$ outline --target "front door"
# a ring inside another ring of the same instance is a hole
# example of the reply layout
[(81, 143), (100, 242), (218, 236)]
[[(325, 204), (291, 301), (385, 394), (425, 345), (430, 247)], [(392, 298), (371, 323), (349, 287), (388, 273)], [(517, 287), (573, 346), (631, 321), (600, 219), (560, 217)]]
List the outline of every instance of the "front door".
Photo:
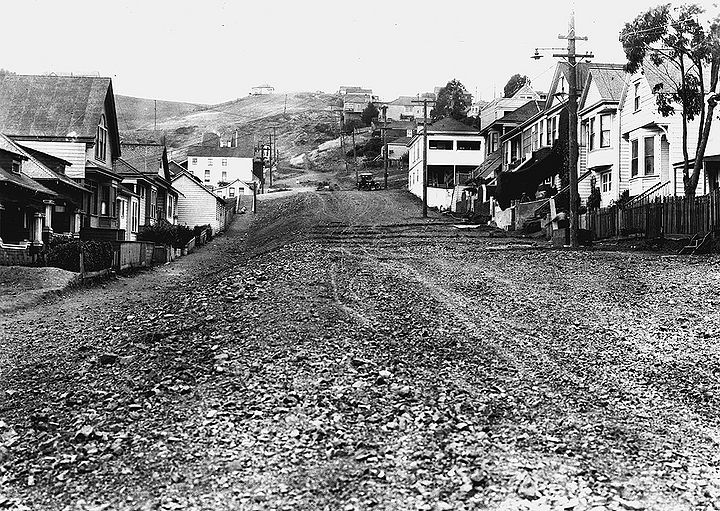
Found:
[(118, 207), (119, 225), (119, 229), (126, 231), (124, 239), (128, 240), (130, 235), (128, 223), (128, 202), (126, 198), (118, 198)]

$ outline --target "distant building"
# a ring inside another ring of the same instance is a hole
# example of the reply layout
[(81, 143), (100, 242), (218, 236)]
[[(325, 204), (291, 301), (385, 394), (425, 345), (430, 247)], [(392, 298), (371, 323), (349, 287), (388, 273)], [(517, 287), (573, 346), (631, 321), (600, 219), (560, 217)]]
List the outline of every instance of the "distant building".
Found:
[(338, 94), (343, 96), (349, 94), (363, 94), (372, 95), (372, 89), (368, 89), (356, 86), (341, 86), (339, 89)]
[(253, 183), (253, 169), (254, 149), (250, 147), (223, 147), (199, 145), (188, 148), (188, 171), (197, 178), (207, 187), (212, 190), (223, 185), (237, 180), (249, 183)]
[(254, 96), (257, 95), (264, 95), (273, 94), (275, 89), (271, 86), (267, 84), (263, 84), (258, 86), (252, 87), (250, 94)]

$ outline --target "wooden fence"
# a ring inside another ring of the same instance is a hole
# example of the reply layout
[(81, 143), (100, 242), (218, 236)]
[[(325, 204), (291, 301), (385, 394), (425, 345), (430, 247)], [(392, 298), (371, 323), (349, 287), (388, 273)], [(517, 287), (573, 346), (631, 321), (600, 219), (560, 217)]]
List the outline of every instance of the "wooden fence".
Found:
[(616, 207), (600, 208), (582, 215), (580, 226), (592, 231), (595, 239), (602, 239), (622, 235), (640, 234), (648, 238), (655, 238), (668, 235), (691, 236), (695, 234), (715, 231), (720, 225), (720, 191), (715, 191), (710, 194), (692, 198), (669, 196), (640, 201), (621, 210)]

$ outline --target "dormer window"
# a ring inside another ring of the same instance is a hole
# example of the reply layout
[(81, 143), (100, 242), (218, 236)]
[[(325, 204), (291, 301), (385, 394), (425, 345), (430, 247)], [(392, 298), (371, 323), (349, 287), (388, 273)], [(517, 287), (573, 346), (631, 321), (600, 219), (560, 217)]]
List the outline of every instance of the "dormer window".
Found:
[(104, 115), (102, 115), (99, 123), (97, 133), (95, 147), (95, 160), (106, 161), (107, 146), (107, 142), (108, 134), (107, 129), (106, 120)]
[(565, 78), (566, 77), (562, 76), (560, 78), (560, 91), (563, 95), (565, 92)]
[(634, 111), (638, 111), (640, 108), (640, 97), (639, 86), (640, 86), (639, 82), (634, 84)]
[(20, 174), (21, 172), (21, 162), (18, 160), (13, 160), (11, 165), (12, 171), (13, 173)]

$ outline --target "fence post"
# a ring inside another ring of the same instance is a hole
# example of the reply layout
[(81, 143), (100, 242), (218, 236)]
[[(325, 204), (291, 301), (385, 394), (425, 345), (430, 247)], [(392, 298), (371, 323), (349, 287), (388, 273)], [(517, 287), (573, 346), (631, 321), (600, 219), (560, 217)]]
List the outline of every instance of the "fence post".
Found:
[(81, 243), (79, 253), (79, 264), (80, 276), (81, 280), (83, 280), (85, 276), (84, 257), (84, 250)]

